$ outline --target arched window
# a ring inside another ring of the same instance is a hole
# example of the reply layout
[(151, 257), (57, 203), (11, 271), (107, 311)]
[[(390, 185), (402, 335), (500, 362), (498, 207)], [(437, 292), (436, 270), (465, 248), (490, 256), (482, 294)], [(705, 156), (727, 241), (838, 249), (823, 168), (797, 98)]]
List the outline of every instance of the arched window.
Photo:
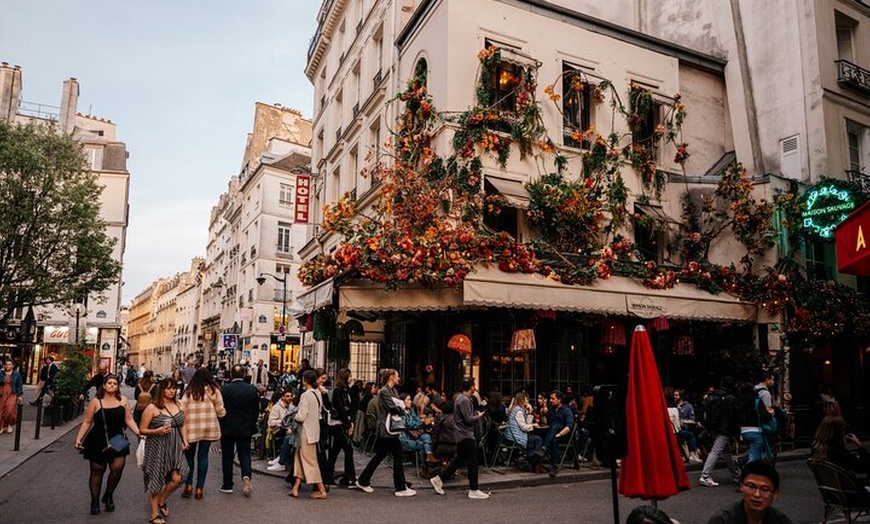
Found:
[(426, 86), (427, 82), (428, 72), (428, 64), (425, 58), (420, 58), (415, 66), (414, 73), (414, 80), (419, 82), (422, 86)]

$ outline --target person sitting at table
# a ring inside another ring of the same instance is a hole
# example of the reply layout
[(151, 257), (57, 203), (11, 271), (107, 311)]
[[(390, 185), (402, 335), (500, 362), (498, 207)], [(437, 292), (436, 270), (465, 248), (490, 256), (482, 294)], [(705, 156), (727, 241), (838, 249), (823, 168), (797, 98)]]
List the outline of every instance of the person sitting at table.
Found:
[[(847, 424), (841, 416), (827, 416), (821, 422), (815, 434), (812, 445), (812, 460), (830, 462), (852, 473), (870, 473), (870, 454), (855, 435), (847, 431)], [(855, 452), (850, 451), (846, 446), (850, 444), (855, 447)]]
[(678, 442), (681, 447), (685, 444), (687, 451), (683, 450), (686, 455), (686, 461), (693, 463), (702, 463), (703, 461), (700, 457), (697, 447), (697, 441), (694, 433), (684, 428), (681, 423), (679, 411), (675, 403), (676, 391), (666, 394), (667, 408), (669, 417)]
[(418, 452), (420, 463), (427, 462), (432, 463), (437, 461), (433, 453), (433, 444), (432, 437), (426, 430), (426, 425), (422, 419), (418, 416), (412, 402), (412, 398), (407, 394), (401, 394), (400, 397), (405, 403), (405, 411), (403, 415), (406, 429), (399, 436), (399, 440), (404, 450)]
[(443, 406), (442, 412), (434, 418), (435, 419), (431, 434), (434, 442), (434, 450), (437, 458), (448, 460), (456, 453), (456, 430), (453, 412), (453, 403), (448, 403)]
[(547, 393), (538, 393), (536, 400), (536, 404), (534, 409), (533, 414), (535, 421), (541, 424), (546, 424), (549, 407), (547, 401)]
[(564, 397), (561, 391), (555, 390), (549, 394), (550, 406), (548, 410), (548, 421), (550, 428), (543, 442), (543, 447), (549, 451), (550, 463), (550, 468), (549, 473), (550, 477), (556, 477), (560, 463), (559, 440), (569, 435), (573, 429), (574, 421), (573, 413), (563, 402)]
[(534, 430), (541, 426), (533, 420), (532, 407), (525, 392), (517, 392), (511, 404), (504, 432), (505, 439), (515, 443), (523, 449), (527, 460), (535, 473), (547, 473), (546, 469), (542, 464), (543, 458), (542, 447), (542, 438), (538, 435), (534, 434)]

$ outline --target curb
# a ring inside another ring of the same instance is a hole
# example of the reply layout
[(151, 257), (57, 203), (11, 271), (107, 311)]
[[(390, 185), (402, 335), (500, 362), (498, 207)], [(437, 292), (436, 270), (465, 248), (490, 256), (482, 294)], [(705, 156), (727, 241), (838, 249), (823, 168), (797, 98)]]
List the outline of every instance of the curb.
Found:
[[(563, 468), (555, 478), (544, 475), (521, 472), (510, 472), (504, 475), (496, 473), (485, 467), (480, 468), (480, 486), (488, 490), (495, 489), (506, 489), (524, 487), (532, 487), (546, 485), (580, 483), (589, 481), (610, 479), (611, 469), (603, 467), (596, 469), (581, 465), (581, 470)], [(808, 449), (800, 448), (780, 453), (777, 457), (777, 462), (790, 462), (808, 459)], [(273, 472), (252, 467), (253, 473), (282, 479), (287, 476), (287, 472)], [(685, 464), (686, 473), (700, 472), (703, 467), (702, 463)], [(431, 489), (427, 480), (414, 476), (414, 483), (420, 482), (424, 489)], [(372, 484), (376, 488), (392, 489), (392, 486), (381, 486)], [(717, 464), (716, 469), (724, 469), (725, 465)], [(238, 460), (234, 460), (234, 465), (239, 466)], [(511, 478), (499, 478), (509, 476)], [(453, 487), (447, 484), (447, 488)]]
[(41, 444), (43, 441), (45, 445), (41, 445), (36, 448), (23, 452), (28, 454), (25, 458), (0, 475), (0, 481), (11, 474), (17, 469), (50, 446), (67, 435), (72, 431), (80, 427), (82, 415), (79, 415), (74, 419), (67, 422), (71, 425), (67, 428), (56, 427), (55, 430), (61, 430), (50, 438), (40, 439)]

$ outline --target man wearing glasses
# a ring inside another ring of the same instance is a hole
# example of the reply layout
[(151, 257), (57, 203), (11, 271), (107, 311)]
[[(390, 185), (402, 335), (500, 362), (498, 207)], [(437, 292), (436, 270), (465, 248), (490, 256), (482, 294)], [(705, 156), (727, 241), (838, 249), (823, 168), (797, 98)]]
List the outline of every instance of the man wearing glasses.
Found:
[(761, 461), (754, 461), (746, 464), (741, 471), (740, 482), (740, 491), (742, 495), (742, 500), (717, 512), (708, 520), (706, 524), (792, 524), (791, 520), (783, 513), (771, 505), (779, 494), (779, 487), (780, 481), (779, 474), (771, 464)]

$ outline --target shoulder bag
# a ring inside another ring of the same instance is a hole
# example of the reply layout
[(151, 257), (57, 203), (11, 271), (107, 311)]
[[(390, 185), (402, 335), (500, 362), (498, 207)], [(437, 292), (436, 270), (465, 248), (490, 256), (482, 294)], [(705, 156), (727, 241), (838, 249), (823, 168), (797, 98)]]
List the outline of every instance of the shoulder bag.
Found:
[(113, 459), (129, 449), (129, 442), (124, 435), (123, 432), (109, 438), (106, 418), (101, 400), (99, 400), (100, 410), (104, 424), (104, 432), (107, 442), (107, 446), (102, 450), (104, 454)]

